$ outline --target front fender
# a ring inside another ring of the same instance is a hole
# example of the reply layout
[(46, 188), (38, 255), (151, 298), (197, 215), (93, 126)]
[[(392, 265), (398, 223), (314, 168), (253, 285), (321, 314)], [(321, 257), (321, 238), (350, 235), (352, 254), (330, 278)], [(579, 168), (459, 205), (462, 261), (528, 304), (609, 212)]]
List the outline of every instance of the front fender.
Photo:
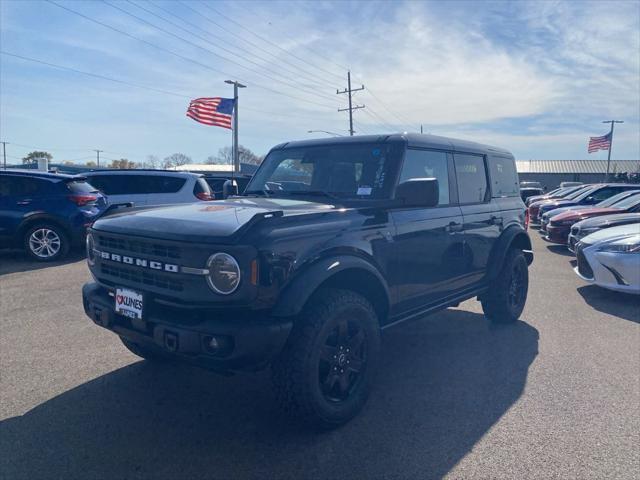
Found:
[(362, 258), (349, 255), (333, 255), (316, 261), (296, 274), (296, 275), (284, 289), (277, 302), (272, 312), (274, 316), (289, 316), (299, 314), (308, 300), (321, 284), (341, 272), (348, 270), (359, 270), (375, 278), (386, 296), (385, 300), (387, 305), (391, 304), (390, 292), (386, 280), (376, 267)]

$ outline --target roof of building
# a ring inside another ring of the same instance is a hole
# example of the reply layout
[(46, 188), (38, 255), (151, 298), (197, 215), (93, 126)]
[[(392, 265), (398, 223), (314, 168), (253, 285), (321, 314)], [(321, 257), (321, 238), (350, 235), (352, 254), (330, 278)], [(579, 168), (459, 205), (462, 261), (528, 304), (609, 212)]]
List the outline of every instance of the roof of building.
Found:
[[(518, 173), (538, 173), (561, 174), (585, 173), (604, 174), (607, 170), (607, 160), (517, 160), (516, 163)], [(615, 173), (628, 172), (626, 173), (640, 172), (640, 160), (611, 160), (610, 169), (610, 173)]]

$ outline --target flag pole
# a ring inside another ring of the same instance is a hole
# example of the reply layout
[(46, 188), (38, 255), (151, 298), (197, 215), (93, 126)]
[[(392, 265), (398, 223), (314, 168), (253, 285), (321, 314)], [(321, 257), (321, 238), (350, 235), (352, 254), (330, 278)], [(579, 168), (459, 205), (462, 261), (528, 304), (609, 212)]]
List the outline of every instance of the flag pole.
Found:
[(234, 101), (233, 124), (232, 149), (233, 163), (233, 167), (232, 171), (234, 175), (238, 174), (240, 171), (239, 146), (238, 139), (238, 99), (239, 101), (238, 90), (240, 88), (246, 88), (246, 86), (236, 81), (229, 80), (225, 80), (225, 83), (234, 85)]
[(616, 120), (611, 120), (607, 121), (603, 121), (602, 123), (610, 123), (611, 126), (609, 136), (609, 142), (608, 155), (606, 172), (605, 181), (609, 181), (609, 180), (611, 153), (613, 141), (614, 123), (624, 123), (624, 121)]

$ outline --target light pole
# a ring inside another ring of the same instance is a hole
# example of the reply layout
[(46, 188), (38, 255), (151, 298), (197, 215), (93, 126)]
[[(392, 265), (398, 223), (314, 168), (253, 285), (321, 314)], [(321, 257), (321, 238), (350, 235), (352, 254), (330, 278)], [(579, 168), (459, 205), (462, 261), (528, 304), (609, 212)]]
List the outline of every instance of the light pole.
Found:
[(234, 173), (239, 173), (240, 171), (239, 151), (238, 140), (238, 88), (246, 88), (246, 85), (240, 84), (239, 82), (230, 80), (225, 80), (225, 83), (230, 84), (234, 86), (234, 100), (233, 123), (233, 143), (232, 147), (233, 157), (233, 169)]
[(624, 123), (624, 121), (618, 120), (609, 120), (607, 121), (602, 121), (602, 123), (607, 123), (611, 125), (609, 136), (609, 142), (608, 155), (606, 173), (605, 181), (609, 181), (610, 162), (611, 158), (611, 154), (613, 139), (614, 123)]
[(307, 134), (308, 133), (326, 133), (326, 134), (338, 137), (340, 137), (344, 136), (344, 135), (337, 133), (324, 130), (308, 130)]

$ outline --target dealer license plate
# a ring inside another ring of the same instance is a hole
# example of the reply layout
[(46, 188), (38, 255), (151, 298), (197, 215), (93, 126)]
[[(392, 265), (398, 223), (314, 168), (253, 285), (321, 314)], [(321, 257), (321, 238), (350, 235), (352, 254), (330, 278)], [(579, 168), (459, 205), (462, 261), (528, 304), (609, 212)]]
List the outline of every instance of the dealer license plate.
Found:
[(115, 313), (134, 319), (142, 319), (143, 305), (143, 296), (141, 293), (128, 289), (120, 288), (116, 288), (115, 301)]

